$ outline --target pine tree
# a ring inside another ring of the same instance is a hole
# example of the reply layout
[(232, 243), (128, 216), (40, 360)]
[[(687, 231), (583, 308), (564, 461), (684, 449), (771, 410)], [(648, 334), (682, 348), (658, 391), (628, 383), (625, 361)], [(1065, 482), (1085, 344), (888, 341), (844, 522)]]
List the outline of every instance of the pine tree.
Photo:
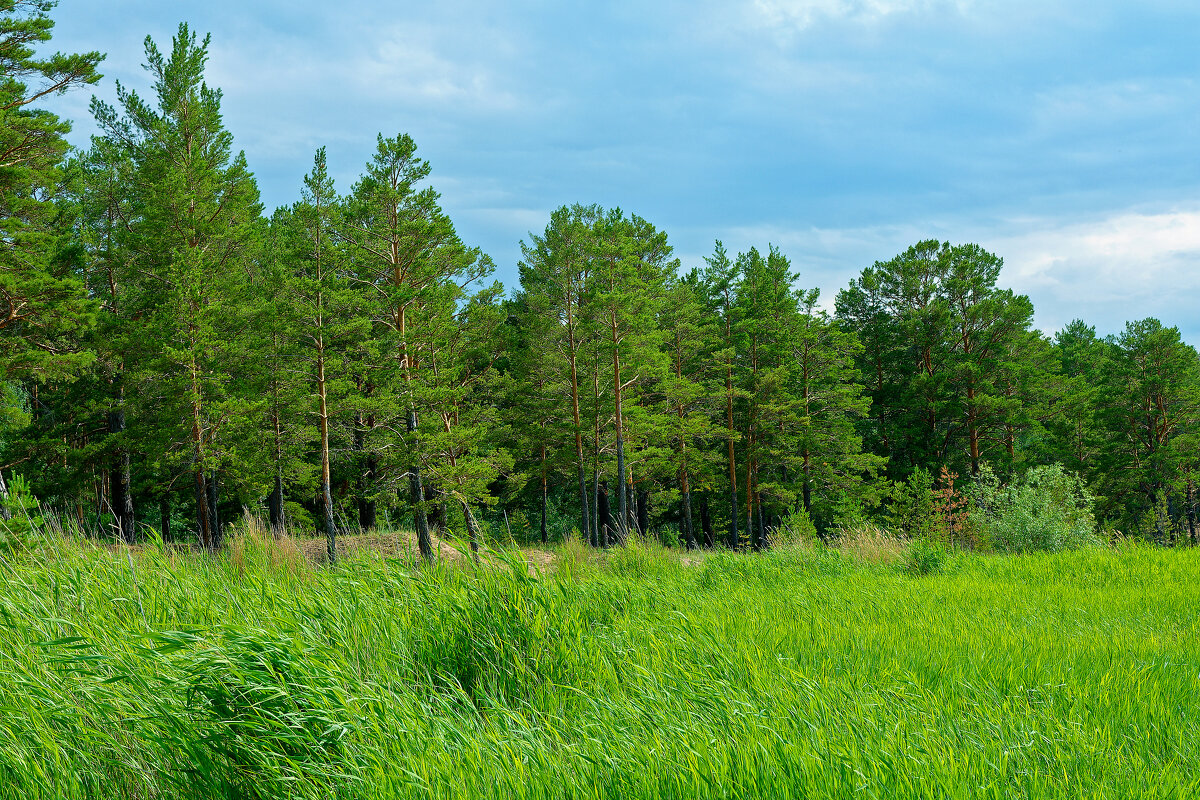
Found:
[(462, 513), (473, 555), (478, 558), (481, 531), (472, 509), (490, 500), (489, 486), (502, 474), (511, 470), (513, 459), (502, 443), (508, 436), (497, 400), (512, 395), (503, 375), (496, 367), (505, 315), (499, 300), (503, 288), (497, 282), (472, 296), (458, 308), (436, 316), (422, 330), (416, 345), (426, 363), (427, 403), (432, 417), (440, 424), (426, 435), (430, 454), (430, 486), (442, 497), (458, 506)]
[(717, 240), (713, 255), (705, 259), (707, 266), (702, 273), (705, 290), (706, 305), (710, 314), (718, 320), (721, 333), (720, 346), (711, 355), (723, 368), (725, 411), (725, 432), (729, 486), (729, 524), (728, 546), (733, 549), (739, 548), (736, 454), (735, 448), (738, 437), (734, 422), (734, 407), (736, 396), (733, 376), (736, 351), (734, 336), (734, 328), (736, 324), (735, 298), (738, 292), (738, 283), (741, 278), (738, 265), (731, 261), (722, 243)]
[[(337, 235), (340, 200), (328, 171), (324, 147), (315, 153), (312, 170), (304, 177), (302, 198), (281, 221), (290, 234), (285, 241), (288, 315), (293, 327), (286, 333), (300, 345), (296, 354), (309, 387), (307, 401), (300, 406), (306, 418), (315, 419), (319, 466), (317, 472), (317, 496), (322, 530), (327, 540), (327, 554), (331, 563), (336, 560), (337, 525), (332, 490), (331, 455), (335, 428), (344, 429), (349, 416), (341, 409), (352, 389), (346, 356), (354, 342), (369, 336), (369, 323), (356, 315), (357, 292), (349, 280), (346, 258)], [(282, 494), (281, 469), (275, 468), (276, 493)]]
[(519, 266), (521, 291), (524, 302), (522, 328), (527, 332), (529, 345), (534, 348), (528, 374), (537, 374), (540, 382), (550, 382), (555, 374), (570, 398), (571, 419), (579, 497), (581, 532), (586, 536), (593, 523), (586, 482), (583, 411), (585, 387), (582, 366), (585, 344), (592, 335), (582, 302), (593, 271), (593, 228), (602, 214), (597, 206), (574, 206), (555, 209), (542, 235), (530, 235), (530, 243), (522, 243), (523, 260)]
[(252, 450), (237, 451), (243, 422), (253, 416), (254, 399), (238, 395), (231, 371), (245, 362), (243, 332), (246, 279), (262, 234), (257, 189), (242, 154), (232, 154), (232, 136), (222, 127), (219, 92), (203, 83), (209, 37), (198, 43), (186, 25), (181, 24), (167, 56), (147, 37), (146, 68), (154, 78), (155, 105), (118, 84), (118, 97), (123, 114), (96, 100), (92, 107), (108, 147), (126, 153), (132, 164), (126, 189), (128, 217), (118, 229), (121, 247), (129, 252), (130, 271), (121, 303), (135, 326), (130, 332), (126, 379), (136, 387), (139, 439), (147, 451), (158, 455), (150, 470), (171, 476), (190, 472), (194, 490), (200, 543), (211, 551), (220, 545), (219, 505), (221, 472), (236, 486), (249, 478), (243, 471)]
[(372, 380), (378, 391), (391, 392), (395, 402), (380, 408), (391, 420), (378, 422), (381, 430), (403, 430), (402, 471), (407, 478), (419, 549), (423, 558), (434, 558), (422, 474), (423, 463), (430, 455), (420, 436), (419, 421), (425, 368), (420, 361), (414, 342), (420, 326), (433, 324), (433, 315), (446, 314), (468, 284), (490, 271), (490, 263), (461, 243), (451, 222), (438, 205), (438, 194), (431, 188), (417, 189), (430, 172), (429, 163), (416, 156), (416, 145), (408, 134), (389, 139), (379, 136), (376, 153), (359, 182), (353, 187), (340, 234), (356, 251), (353, 268), (363, 289), (359, 303), (374, 326), (379, 362), (373, 365)]
[(1075, 319), (1055, 335), (1053, 351), (1055, 379), (1053, 393), (1053, 414), (1047, 423), (1048, 442), (1047, 447), (1049, 460), (1059, 463), (1075, 474), (1097, 478), (1094, 473), (1103, 440), (1096, 418), (1100, 393), (1105, 380), (1108, 347), (1096, 334), (1095, 328)]
[(860, 375), (855, 361), (863, 349), (856, 336), (816, 308), (820, 293), (814, 289), (800, 294), (800, 313), (787, 338), (790, 347), (791, 373), (789, 389), (798, 401), (799, 428), (795, 447), (800, 459), (800, 506), (811, 516), (817, 516), (816, 498), (824, 498), (827, 510), (834, 502), (849, 497), (857, 500), (884, 464), (884, 457), (865, 452), (857, 426), (869, 413), (870, 401), (859, 381)]
[[(989, 440), (997, 441), (1025, 405), (1008, 394), (1000, 378), (1017, 340), (1029, 333), (1032, 326), (1033, 307), (1028, 298), (995, 286), (1004, 261), (974, 244), (951, 247), (947, 255), (948, 269), (942, 286), (952, 321), (952, 376), (949, 390), (955, 393), (966, 432), (968, 461), (971, 475), (978, 475), (985, 444)], [(1021, 362), (1032, 365), (1031, 353), (1023, 352)], [(1034, 383), (1027, 374), (1024, 385), (1030, 386)]]
[(35, 106), (41, 100), (100, 80), (96, 68), (103, 57), (96, 52), (36, 58), (34, 46), (50, 40), (54, 24), (48, 14), (56, 4), (45, 0), (6, 0), (0, 3), (0, 383), (15, 379), (43, 381), (71, 375), (92, 361), (92, 354), (79, 348), (78, 333), (93, 324), (94, 308), (78, 272), (78, 258), (69, 243), (69, 232), (56, 202), (70, 124)]
[(710, 401), (715, 394), (707, 361), (707, 351), (715, 331), (702, 303), (702, 288), (698, 271), (692, 270), (681, 278), (669, 281), (659, 323), (665, 333), (665, 348), (668, 358), (668, 367), (662, 389), (664, 406), (659, 413), (674, 416), (669, 438), (674, 476), (678, 482), (681, 508), (683, 541), (686, 549), (695, 549), (697, 542), (692, 496), (695, 472), (701, 463), (700, 450), (713, 436)]
[(643, 375), (660, 375), (665, 368), (657, 323), (667, 277), (675, 273), (678, 267), (664, 233), (636, 215), (627, 217), (618, 209), (612, 209), (594, 226), (597, 245), (595, 285), (590, 297), (603, 330), (604, 347), (611, 370), (609, 378), (613, 396), (618, 512), (617, 533), (622, 539), (634, 525), (632, 478), (626, 447), (628, 421), (626, 414), (627, 391)]
[(1187, 467), (1189, 440), (1200, 416), (1200, 368), (1195, 350), (1181, 340), (1179, 329), (1165, 326), (1153, 318), (1128, 323), (1121, 336), (1109, 338), (1110, 354), (1101, 399), (1101, 415), (1106, 432), (1100, 488), (1108, 504), (1108, 512), (1133, 525), (1148, 517), (1150, 529), (1158, 543), (1167, 543), (1170, 513), (1168, 496)]

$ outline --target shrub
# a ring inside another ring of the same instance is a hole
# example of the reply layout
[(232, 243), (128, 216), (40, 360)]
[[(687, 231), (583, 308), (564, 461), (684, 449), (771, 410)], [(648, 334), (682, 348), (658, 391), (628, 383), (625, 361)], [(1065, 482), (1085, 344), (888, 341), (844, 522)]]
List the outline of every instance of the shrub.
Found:
[(14, 474), (7, 488), (0, 475), (0, 551), (22, 548), (43, 531), (45, 524), (37, 499), (32, 495), (27, 483), (22, 476)]
[(887, 520), (889, 529), (910, 538), (927, 538), (935, 534), (937, 523), (937, 508), (932, 476), (925, 470), (918, 466), (903, 483), (897, 483), (893, 489)]
[(1007, 485), (1001, 485), (989, 471), (982, 473), (972, 490), (973, 518), (994, 548), (1001, 551), (1017, 553), (1035, 551), (1055, 552), (1099, 543), (1092, 511), (1093, 499), (1082, 480), (1066, 472), (1059, 464), (1030, 468), (1020, 480)]
[(811, 518), (803, 509), (796, 509), (781, 519), (779, 525), (770, 532), (769, 543), (771, 547), (796, 547), (803, 548), (813, 546), (818, 539), (817, 530)]

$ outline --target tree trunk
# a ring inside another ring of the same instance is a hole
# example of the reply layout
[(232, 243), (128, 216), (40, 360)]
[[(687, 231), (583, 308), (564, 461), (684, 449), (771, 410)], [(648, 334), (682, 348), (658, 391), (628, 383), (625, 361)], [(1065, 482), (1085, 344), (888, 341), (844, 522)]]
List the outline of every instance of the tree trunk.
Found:
[[(101, 525), (102, 517), (109, 505), (107, 490), (109, 470), (99, 470), (95, 479), (95, 512), (94, 529), (99, 531)], [(4, 514), (4, 509), (0, 507), (0, 515)]]
[(802, 469), (802, 503), (804, 512), (811, 517), (811, 455), (806, 445), (803, 452)]
[(602, 547), (607, 547), (611, 544), (613, 539), (612, 532), (612, 522), (608, 491), (607, 480), (600, 481), (599, 500), (599, 545)]
[[(753, 481), (752, 476), (753, 456), (748, 455), (746, 477), (746, 532), (752, 549), (756, 551), (761, 547), (759, 539), (761, 531), (755, 531), (753, 523)], [(749, 445), (753, 446), (753, 428), (751, 428), (749, 441)]]
[[(110, 471), (110, 479), (112, 508), (116, 521), (119, 535), (125, 543), (132, 544), (136, 540), (135, 519), (131, 483), (131, 466), (129, 450), (123, 446), (115, 451)], [(119, 434), (125, 431), (125, 411), (119, 404), (116, 409), (110, 412), (108, 419), (109, 433)], [(117, 403), (122, 404), (123, 398), (119, 391)]]
[(159, 499), (160, 523), (160, 532), (162, 540), (165, 544), (171, 540), (170, 499), (165, 495)]
[(194, 481), (195, 499), (197, 508), (198, 536), (201, 547), (208, 552), (214, 551), (208, 496), (207, 483), (203, 469), (198, 466), (194, 474)]
[(685, 468), (681, 473), (681, 499), (683, 515), (683, 524), (684, 541), (686, 549), (691, 550), (696, 549), (696, 541), (694, 532), (690, 490), (687, 472)]
[(212, 548), (214, 552), (220, 549), (222, 538), (222, 527), (219, 512), (219, 483), (218, 474), (215, 470), (209, 477), (207, 484), (210, 529), (212, 541)]
[(602, 547), (601, 537), (600, 518), (600, 482), (598, 469), (594, 469), (593, 474), (593, 499), (592, 508), (596, 510), (592, 517), (592, 529), (589, 533), (592, 547)]
[(377, 525), (377, 507), (375, 499), (368, 499), (367, 494), (373, 491), (378, 473), (378, 456), (374, 453), (369, 453), (366, 460), (366, 469), (358, 501), (359, 523), (360, 527), (364, 532), (374, 530)]
[[(424, 493), (419, 462), (415, 457), (409, 469), (410, 499), (413, 506), (414, 520), (418, 542), (418, 546), (421, 556), (428, 561), (432, 561), (434, 556), (424, 498)], [(416, 449), (415, 441), (418, 425), (415, 411), (410, 410), (407, 417), (407, 430), (414, 435), (414, 452)]]
[(624, 519), (622, 527), (626, 534), (633, 532), (640, 532), (638, 521), (636, 501), (636, 494), (631, 477), (626, 483), (624, 487), (624, 493), (627, 503), (627, 517)]
[(284, 523), (283, 504), (282, 459), (282, 438), (279, 411), (280, 403), (278, 397), (277, 385), (273, 389), (275, 394), (272, 418), (274, 441), (274, 462), (275, 472), (273, 489), (268, 498), (268, 509), (269, 523), (273, 536), (277, 539), (282, 536)]
[(758, 511), (759, 534), (761, 548), (765, 549), (769, 547), (768, 530), (766, 524), (766, 520), (762, 500), (761, 493), (756, 493), (756, 500)]
[(568, 291), (566, 302), (568, 320), (568, 345), (571, 379), (571, 394), (578, 481), (580, 495), (581, 531), (589, 530), (589, 507), (586, 486), (585, 464), (582, 437), (579, 384), (577, 362), (577, 344), (575, 336), (574, 317), (572, 298)]
[(1189, 543), (1194, 546), (1197, 544), (1197, 533), (1195, 499), (1195, 487), (1191, 480), (1187, 481), (1186, 496), (1186, 514), (1188, 522), (1189, 534)]
[(274, 479), (274, 486), (268, 500), (269, 523), (274, 537), (278, 539), (282, 536), (284, 525), (283, 502), (283, 481), (277, 465), (277, 470)]
[[(548, 541), (547, 515), (548, 495), (548, 488), (546, 464), (546, 448), (544, 444), (541, 447), (541, 513), (540, 528), (541, 542), (545, 545)], [(586, 488), (581, 482), (581, 490), (586, 493)]]
[(216, 550), (213, 520), (210, 513), (207, 483), (204, 471), (204, 446), (201, 419), (201, 398), (198, 367), (193, 357), (190, 365), (191, 389), (191, 409), (193, 460), (198, 526), (198, 535), (201, 547), (211, 553)]
[(648, 517), (649, 507), (649, 494), (648, 490), (643, 490), (637, 493), (637, 523), (640, 533), (644, 536), (648, 535), (649, 527), (649, 521)]
[(712, 523), (707, 492), (700, 497), (700, 509), (701, 527), (703, 538), (703, 544), (706, 549), (713, 549), (716, 545), (715, 532)]
[[(732, 362), (727, 360), (726, 381), (726, 394), (728, 462), (730, 485), (730, 519), (729, 548), (736, 550), (740, 545), (740, 539), (738, 531), (738, 513), (737, 484), (734, 437), (733, 397), (732, 380)], [(729, 336), (727, 329), (727, 341)]]
[(464, 517), (469, 536), (469, 540), (473, 558), (476, 563), (479, 563), (480, 536), (477, 522), (468, 503), (460, 497), (459, 501)]
[[(320, 448), (320, 488), (323, 500), (323, 532), (327, 539), (327, 555), (330, 565), (336, 563), (336, 529), (331, 491), (330, 438), (327, 381), (325, 370), (325, 347), (323, 331), (316, 336), (317, 356), (317, 382)], [(318, 314), (318, 326), (322, 326), (322, 315)], [(318, 293), (318, 308), (320, 308), (322, 294)]]
[(2, 472), (0, 472), (0, 521), (6, 521), (11, 519), (11, 513), (8, 506), (9, 495), (6, 483), (5, 483)]
[(969, 445), (972, 476), (978, 476), (980, 461), (980, 440), (975, 399), (976, 392), (973, 383), (969, 382), (967, 388)]

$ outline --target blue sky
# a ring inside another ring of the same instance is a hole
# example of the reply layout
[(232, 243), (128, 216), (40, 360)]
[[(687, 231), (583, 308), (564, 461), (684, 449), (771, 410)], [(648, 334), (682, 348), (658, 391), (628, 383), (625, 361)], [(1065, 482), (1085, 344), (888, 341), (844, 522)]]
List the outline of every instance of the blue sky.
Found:
[[(694, 0), (690, 2), (392, 2), (60, 0), (54, 47), (107, 52), (100, 97), (113, 98), (113, 79), (146, 94), (142, 39), (148, 34), (165, 44), (181, 20), (213, 36), (208, 82), (223, 89), (226, 122), (256, 173), (267, 209), (294, 201), (315, 148), (325, 145), (340, 189), (347, 190), (373, 150), (376, 134), (411, 133), (463, 238), (492, 254), (505, 285), (515, 282), (520, 239), (543, 228), (553, 207), (574, 202), (619, 205), (665, 228), (685, 266), (699, 265), (718, 237), (733, 251), (774, 243), (792, 258), (803, 286), (820, 286), (827, 303), (861, 269), (927, 237), (978, 242), (1006, 259), (1001, 283), (1033, 297), (1039, 326), (1049, 332), (1079, 316), (1108, 334), (1130, 319), (1155, 315), (1200, 344), (1200, 66), (1200, 3), (1171, 1), (1040, 0)], [(74, 143), (84, 146), (91, 131), (87, 92), (55, 100), (53, 109), (75, 121)]]

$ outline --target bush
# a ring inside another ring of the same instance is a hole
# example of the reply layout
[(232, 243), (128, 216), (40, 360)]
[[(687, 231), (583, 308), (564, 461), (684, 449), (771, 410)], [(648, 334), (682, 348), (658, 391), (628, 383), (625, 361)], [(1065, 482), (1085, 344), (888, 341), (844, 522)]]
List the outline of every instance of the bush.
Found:
[(937, 521), (937, 506), (932, 477), (929, 472), (918, 466), (904, 482), (895, 484), (887, 517), (888, 527), (892, 532), (912, 539), (927, 538), (936, 533)]
[(770, 532), (769, 541), (771, 547), (812, 547), (818, 539), (817, 530), (811, 518), (803, 509), (796, 509), (781, 519), (779, 525)]
[(1030, 468), (1020, 480), (1007, 485), (998, 482), (990, 470), (982, 472), (972, 489), (972, 518), (992, 546), (998, 551), (1019, 553), (1034, 551), (1056, 552), (1099, 543), (1092, 509), (1093, 499), (1082, 480), (1066, 472), (1059, 464)]
[(32, 538), (39, 535), (45, 527), (45, 520), (41, 513), (37, 499), (32, 495), (27, 483), (22, 476), (13, 474), (7, 487), (0, 475), (0, 551), (24, 548)]

